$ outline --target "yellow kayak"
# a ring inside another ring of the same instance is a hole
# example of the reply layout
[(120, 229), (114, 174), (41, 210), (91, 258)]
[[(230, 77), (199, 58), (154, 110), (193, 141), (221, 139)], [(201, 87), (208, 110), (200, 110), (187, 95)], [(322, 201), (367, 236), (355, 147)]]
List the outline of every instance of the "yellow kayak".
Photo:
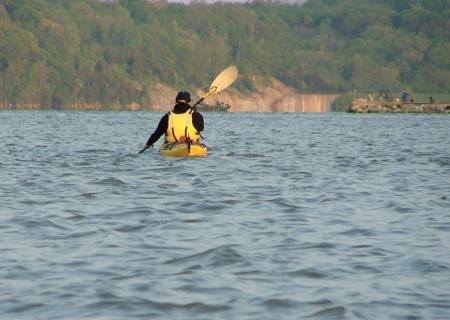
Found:
[(164, 143), (161, 147), (159, 151), (162, 156), (177, 157), (206, 157), (208, 153), (208, 150), (205, 144), (199, 143), (193, 143), (189, 144), (185, 143)]

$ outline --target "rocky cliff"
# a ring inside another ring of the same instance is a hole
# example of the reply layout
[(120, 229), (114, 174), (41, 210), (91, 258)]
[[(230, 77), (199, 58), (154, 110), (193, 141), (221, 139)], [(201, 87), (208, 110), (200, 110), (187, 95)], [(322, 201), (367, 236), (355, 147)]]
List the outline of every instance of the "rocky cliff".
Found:
[(331, 103), (339, 96), (332, 94), (302, 94), (276, 80), (272, 80), (271, 84), (257, 86), (256, 90), (250, 93), (245, 94), (237, 92), (232, 89), (221, 93), (216, 97), (210, 98), (211, 102), (216, 103), (221, 102), (230, 105), (229, 111), (234, 112), (327, 112), (331, 111)]
[[(230, 88), (214, 96), (211, 96), (206, 99), (206, 103), (212, 105), (224, 104), (231, 107), (227, 111), (234, 112), (327, 112), (331, 111), (331, 103), (340, 95), (332, 94), (303, 94), (299, 93), (292, 88), (285, 85), (276, 79), (272, 79), (269, 83), (257, 85), (254, 91), (244, 93)], [(173, 98), (176, 94), (175, 90), (159, 84), (159, 92), (154, 94), (155, 98), (150, 100), (153, 102), (150, 108), (156, 110), (167, 110), (172, 107), (173, 102)], [(198, 89), (195, 96), (200, 97), (205, 93)]]

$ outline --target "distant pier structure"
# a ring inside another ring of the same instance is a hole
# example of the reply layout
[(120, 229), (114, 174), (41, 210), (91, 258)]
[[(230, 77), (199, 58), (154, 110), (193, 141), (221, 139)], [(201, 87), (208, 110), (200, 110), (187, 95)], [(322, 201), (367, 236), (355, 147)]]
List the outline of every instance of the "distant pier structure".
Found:
[(429, 97), (427, 101), (416, 101), (412, 98), (410, 98), (406, 101), (402, 101), (400, 97), (394, 97), (389, 90), (358, 90), (354, 89), (353, 94), (353, 98), (351, 106), (348, 107), (348, 112), (357, 113), (450, 113), (450, 102), (443, 102), (435, 101), (434, 97)]

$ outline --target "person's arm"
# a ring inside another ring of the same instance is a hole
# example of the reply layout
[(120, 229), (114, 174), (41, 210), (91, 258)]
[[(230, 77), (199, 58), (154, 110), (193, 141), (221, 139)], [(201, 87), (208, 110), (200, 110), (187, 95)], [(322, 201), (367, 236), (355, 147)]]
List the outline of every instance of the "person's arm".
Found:
[(192, 118), (193, 126), (195, 127), (198, 132), (200, 132), (204, 130), (204, 121), (203, 116), (198, 112), (196, 111), (192, 113)]
[(149, 138), (146, 143), (146, 147), (151, 147), (160, 137), (166, 133), (168, 126), (168, 114), (165, 114), (161, 119), (156, 129), (155, 130)]

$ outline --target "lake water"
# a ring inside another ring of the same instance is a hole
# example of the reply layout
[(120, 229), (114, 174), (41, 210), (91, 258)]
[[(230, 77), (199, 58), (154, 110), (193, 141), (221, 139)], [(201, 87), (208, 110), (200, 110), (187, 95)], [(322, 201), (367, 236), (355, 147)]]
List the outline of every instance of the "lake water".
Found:
[(450, 319), (450, 117), (446, 115), (378, 114), (361, 115), (330, 113), (326, 114), (299, 114), (205, 113), (206, 129), (204, 135), (211, 152), (206, 159), (173, 159), (160, 157), (156, 147), (136, 156), (163, 114), (139, 112), (92, 112), (2, 111), (0, 118), (0, 319), (321, 319)]

